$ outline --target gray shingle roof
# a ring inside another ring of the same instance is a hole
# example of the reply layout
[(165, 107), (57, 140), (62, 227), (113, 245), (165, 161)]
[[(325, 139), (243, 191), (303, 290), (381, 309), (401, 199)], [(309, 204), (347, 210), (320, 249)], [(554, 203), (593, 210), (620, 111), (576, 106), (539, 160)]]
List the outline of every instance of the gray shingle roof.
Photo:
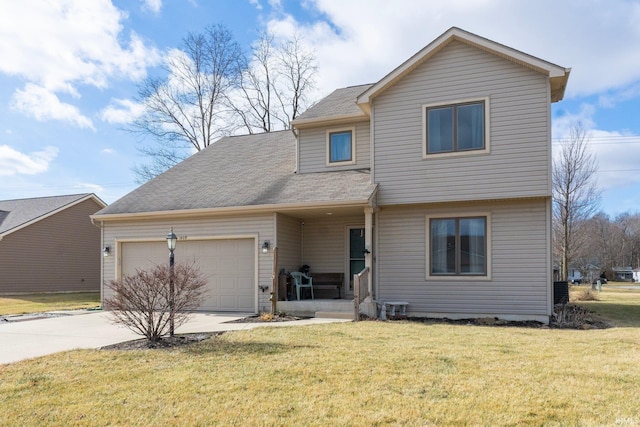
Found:
[(350, 171), (304, 174), (295, 174), (295, 136), (289, 131), (267, 133), (241, 136), (225, 137), (148, 182), (100, 211), (95, 215), (136, 213), (196, 209), (322, 202), (367, 200), (376, 188), (371, 184), (369, 171)]
[(361, 85), (338, 89), (333, 92), (308, 109), (304, 113), (297, 117), (295, 121), (299, 121), (312, 119), (338, 117), (348, 115), (365, 115), (356, 104), (356, 98), (372, 86), (372, 84)]
[(0, 235), (51, 213), (77, 201), (92, 195), (87, 193), (83, 194), (56, 196), (0, 201)]

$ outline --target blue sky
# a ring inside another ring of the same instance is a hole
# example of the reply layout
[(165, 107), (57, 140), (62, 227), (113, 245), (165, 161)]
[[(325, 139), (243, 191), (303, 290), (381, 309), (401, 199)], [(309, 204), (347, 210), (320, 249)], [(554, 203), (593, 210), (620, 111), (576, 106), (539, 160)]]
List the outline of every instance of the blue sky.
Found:
[(553, 105), (553, 140), (565, 137), (572, 122), (581, 121), (591, 134), (591, 148), (599, 163), (598, 183), (603, 190), (602, 209), (609, 214), (640, 211), (640, 1), (620, 0), (549, 0), (525, 1), (503, 0), (305, 0), (298, 2), (283, 0), (75, 0), (25, 0), (0, 3), (0, 192), (0, 200), (75, 193), (94, 192), (108, 204), (137, 187), (131, 168), (145, 160), (137, 153), (138, 138), (122, 130), (136, 113), (136, 84), (148, 74), (156, 72), (165, 54), (190, 32), (199, 32), (212, 23), (226, 25), (246, 50), (262, 29), (286, 36), (297, 32), (314, 52), (318, 61), (316, 100), (338, 87), (375, 82), (453, 25), (573, 70), (564, 100)]

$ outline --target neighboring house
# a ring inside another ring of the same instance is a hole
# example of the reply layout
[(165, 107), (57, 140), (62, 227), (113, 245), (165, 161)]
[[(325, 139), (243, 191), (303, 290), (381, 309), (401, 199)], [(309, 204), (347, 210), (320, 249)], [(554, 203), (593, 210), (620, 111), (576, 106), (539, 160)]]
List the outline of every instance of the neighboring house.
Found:
[(69, 195), (0, 201), (0, 293), (64, 292), (75, 291), (99, 291), (101, 282), (100, 257), (101, 230), (92, 224), (90, 216), (106, 206), (99, 198), (92, 194)]
[(640, 268), (635, 268), (637, 269), (633, 269), (633, 281), (637, 283), (638, 282), (640, 282)]
[(613, 270), (614, 276), (613, 281), (630, 282), (634, 282), (634, 270), (630, 267), (614, 267)]
[[(570, 70), (453, 27), (377, 82), (336, 90), (293, 121), (291, 131), (224, 138), (128, 194), (92, 217), (103, 229), (103, 244), (113, 248), (112, 255), (103, 259), (103, 280), (113, 279), (141, 267), (168, 261), (165, 237), (171, 226), (180, 238), (175, 259), (194, 259), (209, 277), (210, 293), (202, 309), (255, 312), (269, 310), (277, 271), (296, 271), (305, 263), (315, 273), (344, 273), (342, 296), (347, 307), (353, 307), (353, 275), (360, 272), (368, 287), (366, 300), (359, 307), (368, 314), (375, 314), (376, 301), (408, 301), (408, 315), (457, 318), (492, 317), (548, 321), (553, 305), (551, 241), (551, 103), (562, 100)], [(277, 301), (277, 309), (290, 312), (336, 311), (340, 301), (317, 297), (318, 301)]]

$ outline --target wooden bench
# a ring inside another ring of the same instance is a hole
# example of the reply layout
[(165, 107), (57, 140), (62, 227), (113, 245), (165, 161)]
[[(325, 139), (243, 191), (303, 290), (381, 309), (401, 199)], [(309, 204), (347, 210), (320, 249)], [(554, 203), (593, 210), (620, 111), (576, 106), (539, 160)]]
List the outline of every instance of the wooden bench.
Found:
[(344, 283), (344, 273), (313, 273), (311, 276), (313, 280), (313, 289), (333, 289), (337, 290), (338, 296), (334, 299), (341, 299), (341, 290)]

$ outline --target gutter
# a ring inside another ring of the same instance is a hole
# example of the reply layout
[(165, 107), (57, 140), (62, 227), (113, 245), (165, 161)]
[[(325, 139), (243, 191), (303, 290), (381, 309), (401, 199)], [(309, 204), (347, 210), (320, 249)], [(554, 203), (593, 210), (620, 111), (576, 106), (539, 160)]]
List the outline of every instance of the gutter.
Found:
[(303, 209), (324, 208), (335, 208), (353, 206), (370, 206), (372, 202), (372, 195), (377, 192), (377, 183), (371, 195), (366, 199), (338, 201), (311, 202), (284, 204), (276, 204), (249, 206), (237, 206), (214, 208), (186, 209), (177, 210), (146, 212), (126, 213), (90, 215), (91, 220), (103, 222), (108, 221), (147, 219), (170, 217), (193, 217), (207, 215), (240, 214), (241, 213), (261, 213), (277, 211), (287, 211)]

